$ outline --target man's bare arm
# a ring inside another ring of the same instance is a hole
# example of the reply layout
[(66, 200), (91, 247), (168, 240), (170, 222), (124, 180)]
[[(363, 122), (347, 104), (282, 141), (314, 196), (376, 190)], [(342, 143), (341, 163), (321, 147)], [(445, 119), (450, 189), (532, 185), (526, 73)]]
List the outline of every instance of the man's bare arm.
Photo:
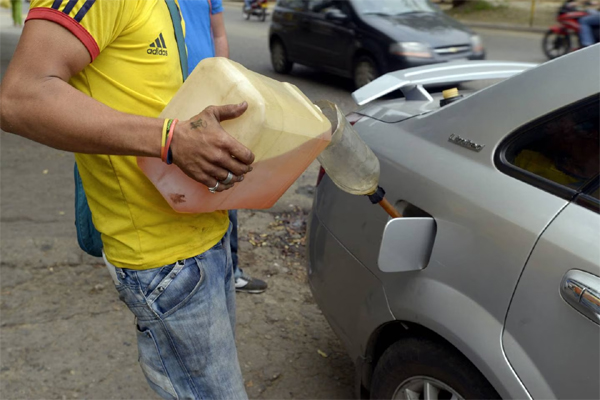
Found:
[(21, 39), (2, 83), (2, 130), (13, 132), (43, 144), (63, 150), (85, 153), (125, 155), (159, 156), (162, 122), (157, 119), (129, 115), (112, 109), (78, 91), (68, 84), (69, 79), (83, 69), (91, 60), (88, 51), (76, 37), (58, 24), (42, 20), (33, 20), (26, 23)]
[[(91, 60), (88, 51), (76, 37), (64, 28), (52, 22), (41, 20), (33, 20), (26, 23), (22, 36), (2, 83), (1, 94), (1, 129), (58, 149), (75, 152), (86, 153), (159, 157), (163, 120), (133, 115), (117, 111), (89, 97), (70, 86), (68, 82), (71, 77), (81, 71)], [(250, 171), (254, 157), (250, 150), (243, 146), (221, 128), (219, 121), (240, 116), (248, 106), (244, 104), (209, 108), (189, 121), (182, 121), (178, 124), (172, 145), (175, 162), (181, 169), (193, 178), (209, 186), (214, 186), (218, 180), (224, 180), (229, 170), (238, 177)], [(192, 121), (200, 119), (208, 123), (200, 127)], [(228, 188), (221, 184), (220, 189)]]
[(223, 12), (211, 15), (211, 27), (213, 35), (215, 51), (215, 56), (229, 58), (229, 49), (227, 37), (223, 17)]

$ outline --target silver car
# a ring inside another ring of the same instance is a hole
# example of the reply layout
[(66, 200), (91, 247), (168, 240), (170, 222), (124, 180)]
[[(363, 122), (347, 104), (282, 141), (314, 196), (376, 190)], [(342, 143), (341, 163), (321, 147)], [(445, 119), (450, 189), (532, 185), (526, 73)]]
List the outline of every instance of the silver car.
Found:
[[(363, 196), (353, 196), (338, 189), (327, 175), (320, 174), (309, 227), (309, 281), (315, 299), (355, 363), (357, 396), (381, 399), (539, 398), (600, 399), (600, 265), (599, 136), (600, 46), (595, 46), (538, 66), (523, 63), (463, 62), (405, 70), (385, 75), (352, 94), (362, 107), (348, 119), (381, 161), (380, 184), (403, 217), (390, 220), (381, 208), (373, 205)], [(450, 96), (440, 107), (441, 94), (429, 94), (427, 85), (471, 81), (479, 79), (499, 79), (482, 90), (464, 91), (462, 98)], [(406, 98), (373, 101), (398, 88)]]

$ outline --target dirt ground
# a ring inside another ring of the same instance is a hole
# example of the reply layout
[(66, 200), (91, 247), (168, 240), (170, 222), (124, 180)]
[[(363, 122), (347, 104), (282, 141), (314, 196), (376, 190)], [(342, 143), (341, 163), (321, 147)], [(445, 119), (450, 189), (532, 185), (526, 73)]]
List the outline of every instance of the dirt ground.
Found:
[[(110, 278), (101, 260), (83, 255), (74, 247), (64, 248), (61, 240), (49, 238), (36, 239), (29, 243), (30, 253), (24, 258), (7, 228), (14, 225), (16, 236), (18, 220), (9, 225), (6, 207), (3, 214), (3, 245), (0, 286), (0, 399), (152, 399), (157, 397), (148, 387), (138, 365), (133, 316), (119, 300)], [(353, 365), (314, 302), (306, 281), (304, 236), (316, 173), (314, 164), (275, 207), (267, 211), (241, 211), (239, 215), (240, 236), (240, 263), (247, 273), (264, 279), (270, 284), (267, 292), (257, 295), (237, 294), (237, 330), (238, 351), (249, 398), (258, 399), (288, 399), (293, 398), (330, 399), (352, 398), (353, 394)], [(4, 191), (5, 204), (13, 203)], [(7, 176), (2, 185), (10, 183)]]

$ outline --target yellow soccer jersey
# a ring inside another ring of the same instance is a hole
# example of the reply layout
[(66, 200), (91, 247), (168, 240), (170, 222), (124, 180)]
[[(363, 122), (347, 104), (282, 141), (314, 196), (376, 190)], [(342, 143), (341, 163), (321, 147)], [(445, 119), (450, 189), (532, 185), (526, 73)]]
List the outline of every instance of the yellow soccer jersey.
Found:
[[(55, 22), (67, 29), (83, 43), (89, 52), (92, 62), (69, 81), (71, 85), (104, 104), (122, 112), (152, 117), (157, 117), (183, 83), (178, 50), (170, 13), (164, 0), (32, 0), (27, 20), (42, 19)], [(202, 253), (217, 243), (226, 232), (229, 222), (226, 211), (201, 214), (181, 214), (173, 211), (157, 190), (138, 167), (135, 157), (75, 154), (96, 227), (101, 233), (107, 259), (118, 267), (136, 269), (154, 268)], [(76, 104), (64, 113), (78, 113)]]

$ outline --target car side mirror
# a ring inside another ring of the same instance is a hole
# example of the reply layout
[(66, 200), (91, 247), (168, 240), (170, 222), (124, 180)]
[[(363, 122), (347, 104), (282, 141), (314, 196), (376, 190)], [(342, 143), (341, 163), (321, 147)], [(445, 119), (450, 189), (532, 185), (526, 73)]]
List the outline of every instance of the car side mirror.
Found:
[(329, 9), (325, 14), (325, 19), (330, 21), (337, 22), (344, 22), (348, 20), (348, 16), (340, 10), (338, 9)]
[(390, 220), (385, 227), (379, 253), (378, 264), (379, 269), (384, 272), (401, 272), (422, 270), (427, 266), (431, 255), (436, 234), (436, 224), (434, 219), (430, 217), (417, 218), (398, 218)]

